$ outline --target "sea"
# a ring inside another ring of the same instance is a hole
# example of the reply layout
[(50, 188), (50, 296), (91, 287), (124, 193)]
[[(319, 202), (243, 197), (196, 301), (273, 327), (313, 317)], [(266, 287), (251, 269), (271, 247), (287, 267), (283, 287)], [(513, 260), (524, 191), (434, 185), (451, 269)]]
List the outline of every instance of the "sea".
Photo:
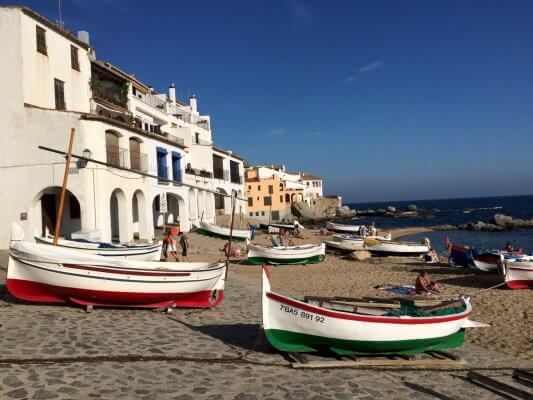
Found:
[[(499, 197), (467, 198), (430, 200), (418, 200), (347, 204), (351, 209), (362, 210), (371, 210), (385, 209), (389, 206), (395, 206), (397, 211), (406, 210), (409, 204), (415, 204), (419, 209), (424, 210), (424, 216), (406, 217), (388, 217), (384, 216), (362, 217), (341, 221), (345, 223), (357, 225), (375, 222), (378, 229), (390, 229), (408, 227), (428, 227), (447, 224), (456, 225), (479, 221), (490, 222), (493, 216), (498, 213), (508, 215), (514, 218), (529, 219), (533, 218), (533, 195), (525, 196)], [(502, 248), (509, 241), (516, 247), (521, 247), (533, 254), (533, 229), (521, 229), (517, 230), (498, 232), (449, 231), (434, 231), (402, 237), (402, 240), (418, 241), (425, 237), (429, 238), (434, 248), (440, 252), (445, 250), (445, 237), (449, 237), (452, 242), (465, 245), (471, 245), (493, 249)]]

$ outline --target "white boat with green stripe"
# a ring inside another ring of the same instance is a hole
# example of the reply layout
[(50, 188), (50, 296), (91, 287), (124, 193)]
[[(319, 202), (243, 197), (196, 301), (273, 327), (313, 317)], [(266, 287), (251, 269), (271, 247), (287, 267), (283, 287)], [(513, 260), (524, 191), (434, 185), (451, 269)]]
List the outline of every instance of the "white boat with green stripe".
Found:
[(339, 354), (411, 354), (431, 350), (439, 350), (459, 347), (463, 344), (465, 328), (487, 326), (470, 320), (467, 317), (473, 312), (468, 296), (448, 300), (447, 308), (437, 307), (417, 307), (417, 316), (404, 314), (406, 307), (401, 306), (397, 309), (381, 309), (370, 304), (358, 304), (346, 302), (322, 301), (300, 301), (272, 292), (270, 286), (270, 274), (268, 267), (264, 264), (262, 276), (262, 316), (264, 332), (270, 344), (278, 350), (286, 352), (314, 352), (327, 349)]
[(248, 249), (248, 262), (251, 264), (269, 264), (273, 265), (284, 264), (306, 264), (319, 263), (323, 261), (325, 257), (325, 243), (319, 244), (308, 244), (296, 246), (278, 246), (270, 247), (254, 244), (250, 245)]
[[(230, 228), (222, 227), (216, 225), (201, 221), (200, 220), (196, 226), (198, 232), (208, 236), (217, 237), (225, 239), (229, 239), (230, 233)], [(250, 238), (250, 230), (238, 230), (234, 229), (231, 233), (232, 233), (232, 239), (235, 241), (245, 241)]]

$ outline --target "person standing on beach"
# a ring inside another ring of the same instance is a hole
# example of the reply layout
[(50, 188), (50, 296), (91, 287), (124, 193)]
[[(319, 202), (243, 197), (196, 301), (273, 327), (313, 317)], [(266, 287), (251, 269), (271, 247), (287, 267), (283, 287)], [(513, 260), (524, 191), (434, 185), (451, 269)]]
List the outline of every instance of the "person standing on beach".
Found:
[(188, 255), (189, 242), (187, 236), (181, 232), (180, 231), (179, 237), (179, 241), (182, 251), (181, 256), (182, 254), (183, 259), (185, 259), (190, 262), (190, 258), (189, 260)]
[(165, 234), (163, 238), (163, 253), (165, 260), (166, 261), (170, 261), (168, 256), (172, 255), (174, 257), (174, 261), (179, 261), (178, 258), (176, 247), (176, 242), (173, 235), (171, 230), (169, 229), (168, 229)]

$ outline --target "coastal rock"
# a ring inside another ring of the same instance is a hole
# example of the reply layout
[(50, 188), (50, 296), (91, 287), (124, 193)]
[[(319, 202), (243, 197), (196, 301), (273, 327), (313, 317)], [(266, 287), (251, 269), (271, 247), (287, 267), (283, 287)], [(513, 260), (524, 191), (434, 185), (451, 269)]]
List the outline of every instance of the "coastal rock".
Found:
[(313, 221), (317, 219), (317, 217), (311, 208), (304, 202), (300, 202), (292, 204), (291, 209), (292, 214), (299, 218), (299, 220), (306, 221)]
[(450, 230), (456, 230), (457, 228), (457, 226), (456, 225), (446, 224), (445, 225), (441, 225), (435, 226), (432, 227), (433, 230), (443, 231)]
[(508, 229), (529, 228), (533, 228), (533, 219), (526, 220), (520, 219), (514, 219), (513, 217), (502, 214), (494, 214), (493, 221), (496, 226)]
[(357, 213), (355, 210), (350, 210), (349, 207), (345, 206), (341, 207), (338, 207), (336, 210), (336, 215), (337, 217), (346, 218), (354, 217)]
[(418, 211), (418, 207), (414, 204), (409, 204), (407, 207), (407, 211)]
[(370, 259), (371, 257), (371, 253), (367, 251), (363, 250), (358, 250), (360, 251), (355, 251), (349, 254), (349, 257), (354, 260), (362, 261), (363, 260)]
[(387, 209), (388, 212), (395, 213), (396, 211), (396, 207), (392, 206), (388, 206)]

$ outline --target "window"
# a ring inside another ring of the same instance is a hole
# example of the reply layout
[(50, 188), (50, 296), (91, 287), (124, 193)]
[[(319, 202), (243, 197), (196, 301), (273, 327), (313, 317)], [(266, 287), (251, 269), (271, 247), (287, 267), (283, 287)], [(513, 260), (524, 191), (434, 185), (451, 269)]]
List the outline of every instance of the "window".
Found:
[(290, 195), (289, 194), (285, 194), (285, 202), (290, 202)]
[(268, 188), (268, 192), (269, 194), (273, 194), (273, 185), (269, 185)]
[(196, 144), (200, 144), (200, 135), (197, 131), (195, 134), (195, 142)]
[(271, 196), (265, 196), (263, 199), (265, 207), (266, 206), (271, 206), (272, 204), (272, 200)]
[(263, 210), (261, 213), (262, 216), (265, 216), (265, 212)]
[(283, 195), (280, 195), (280, 202), (283, 203)]
[(168, 179), (168, 175), (167, 158), (168, 151), (164, 148), (160, 147), (156, 147), (157, 166), (158, 178)]
[(253, 214), (255, 213), (251, 212), (249, 214), (250, 217), (253, 217)]
[(258, 216), (259, 216), (259, 212), (256, 212), (255, 215)]
[(262, 186), (258, 185), (257, 190), (260, 191), (261, 191), (261, 187)]
[(182, 180), (181, 167), (181, 154), (177, 152), (173, 151), (172, 151), (171, 155), (172, 155), (171, 159), (172, 165), (172, 176), (173, 180), (177, 182), (181, 182)]
[(253, 207), (253, 199), (252, 197), (248, 197), (248, 207)]
[(71, 48), (71, 65), (72, 69), (74, 69), (78, 71), (80, 71), (80, 68), (78, 54), (78, 50), (76, 46), (71, 45), (70, 50)]
[(213, 154), (213, 175), (215, 179), (219, 179), (224, 180), (223, 159), (223, 158), (217, 155)]
[(133, 96), (136, 96), (137, 94), (137, 89), (134, 87), (132, 87), (132, 92)]
[(65, 110), (66, 108), (64, 94), (64, 82), (54, 78), (55, 103), (55, 108), (58, 110)]
[(230, 160), (230, 181), (233, 183), (240, 184), (241, 182), (241, 178), (239, 170), (239, 163), (234, 161)]
[(38, 25), (36, 28), (36, 41), (37, 51), (42, 54), (47, 55), (46, 36), (46, 31)]
[(248, 188), (248, 190), (251, 190), (251, 185), (249, 185)]

